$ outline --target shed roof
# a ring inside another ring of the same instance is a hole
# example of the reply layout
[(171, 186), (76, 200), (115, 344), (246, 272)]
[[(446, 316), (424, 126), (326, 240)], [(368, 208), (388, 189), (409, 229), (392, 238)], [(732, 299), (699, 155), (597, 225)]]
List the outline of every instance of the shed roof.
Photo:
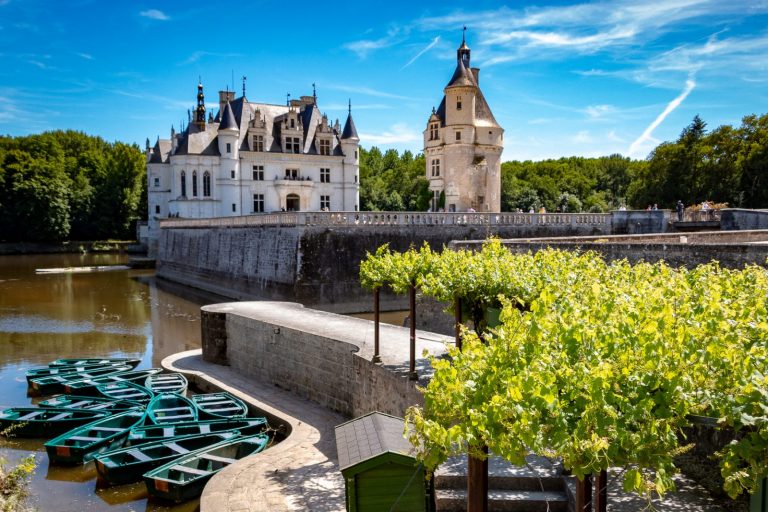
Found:
[(404, 426), (404, 419), (378, 412), (373, 412), (342, 424), (335, 427), (336, 440), (340, 470), (342, 471), (385, 453), (393, 453), (413, 457), (414, 451), (409, 441), (403, 436)]

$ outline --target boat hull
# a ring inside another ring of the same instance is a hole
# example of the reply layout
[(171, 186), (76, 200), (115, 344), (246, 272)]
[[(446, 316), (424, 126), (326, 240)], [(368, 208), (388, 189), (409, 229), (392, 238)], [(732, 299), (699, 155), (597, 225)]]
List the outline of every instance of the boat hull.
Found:
[(12, 427), (11, 435), (17, 437), (45, 438), (49, 439), (62, 434), (72, 429), (102, 418), (107, 417), (111, 413), (104, 411), (94, 411), (76, 410), (61, 408), (49, 408), (21, 407), (8, 409), (0, 412), (0, 430), (5, 430)]

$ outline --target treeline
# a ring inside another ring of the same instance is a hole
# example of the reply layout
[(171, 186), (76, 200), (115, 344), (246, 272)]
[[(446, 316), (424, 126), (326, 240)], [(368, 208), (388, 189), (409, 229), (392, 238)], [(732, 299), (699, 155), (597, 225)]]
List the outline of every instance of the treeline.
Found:
[(133, 238), (133, 221), (146, 215), (146, 176), (144, 155), (138, 146), (119, 142), (109, 143), (100, 138), (73, 131), (56, 131), (21, 137), (0, 137), (0, 241), (11, 242), (27, 241), (46, 242), (66, 240), (125, 239)]
[[(547, 211), (586, 212), (604, 212), (624, 206), (640, 210), (656, 203), (659, 208), (674, 209), (678, 198), (687, 205), (698, 204), (705, 200), (728, 204), (733, 207), (768, 208), (768, 114), (760, 116), (752, 115), (744, 117), (740, 126), (723, 125), (708, 133), (705, 122), (696, 116), (675, 141), (662, 143), (644, 160), (634, 160), (618, 155), (593, 158), (573, 157), (539, 161), (509, 161), (502, 164), (502, 188), (501, 207), (502, 211), (538, 211), (543, 206)], [(361, 153), (361, 206), (367, 210), (427, 210), (430, 200), (423, 155), (413, 156), (408, 150), (401, 156), (393, 149), (383, 154), (375, 147)]]

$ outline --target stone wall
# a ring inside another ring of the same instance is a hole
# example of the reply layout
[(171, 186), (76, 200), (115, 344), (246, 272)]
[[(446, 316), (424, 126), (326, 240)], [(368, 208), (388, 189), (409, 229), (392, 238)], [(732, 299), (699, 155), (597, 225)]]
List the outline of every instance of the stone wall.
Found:
[(721, 230), (747, 230), (768, 229), (768, 210), (727, 209), (720, 211)]
[[(423, 397), (415, 388), (417, 383), (424, 385), (431, 374), (428, 362), (421, 358), (418, 362), (420, 381), (408, 380), (408, 329), (389, 325), (381, 325), (381, 364), (372, 363), (373, 322), (305, 308), (297, 303), (265, 302), (245, 302), (209, 305), (202, 308), (203, 315), (226, 315), (226, 361), (233, 369), (252, 378), (271, 383), (347, 416), (354, 417), (376, 410), (401, 417), (410, 405), (423, 404)], [(419, 333), (417, 355), (426, 350), (433, 354), (444, 353), (443, 337), (432, 333)], [(209, 337), (222, 340), (215, 329), (203, 330), (203, 357), (209, 360), (208, 347), (214, 346)]]

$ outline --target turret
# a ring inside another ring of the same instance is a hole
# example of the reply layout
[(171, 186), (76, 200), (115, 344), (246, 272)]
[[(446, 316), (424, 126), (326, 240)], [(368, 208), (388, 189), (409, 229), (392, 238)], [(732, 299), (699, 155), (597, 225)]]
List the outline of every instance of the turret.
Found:
[(230, 103), (227, 102), (221, 115), (221, 120), (218, 129), (218, 141), (219, 149), (222, 159), (238, 159), (238, 146), (239, 130)]
[(348, 116), (339, 140), (344, 157), (343, 162), (345, 181), (349, 176), (353, 176), (353, 186), (344, 191), (344, 203), (341, 209), (348, 210), (353, 210), (357, 211), (359, 208), (359, 144), (360, 140), (356, 130), (351, 111), (351, 100), (349, 100), (349, 107)]

